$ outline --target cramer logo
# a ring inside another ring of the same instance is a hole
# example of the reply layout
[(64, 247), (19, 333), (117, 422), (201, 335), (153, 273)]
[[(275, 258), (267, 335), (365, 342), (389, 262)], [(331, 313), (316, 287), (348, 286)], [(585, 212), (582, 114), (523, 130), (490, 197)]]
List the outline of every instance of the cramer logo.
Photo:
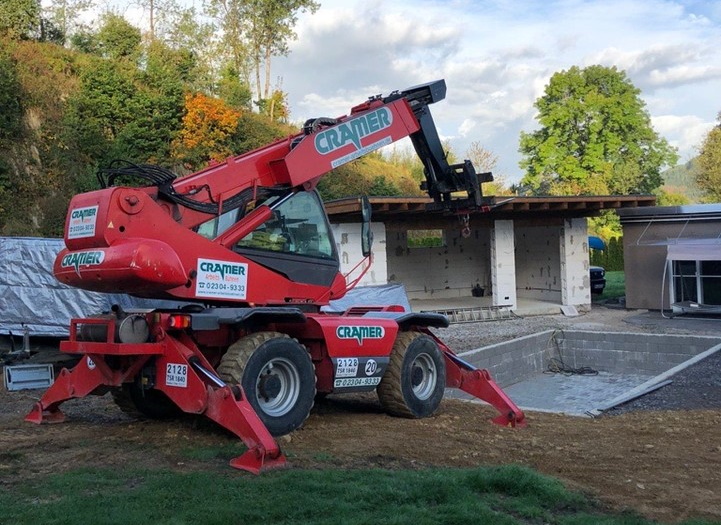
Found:
[(245, 276), (246, 274), (246, 265), (234, 263), (227, 263), (208, 260), (200, 261), (199, 269), (203, 272), (208, 272), (215, 273), (220, 275), (221, 280), (226, 280), (226, 275)]
[(364, 339), (382, 339), (385, 334), (384, 328), (381, 326), (348, 326), (342, 325), (337, 327), (336, 332), (336, 336), (340, 339), (353, 339), (357, 340), (359, 345), (362, 345)]
[(61, 267), (66, 268), (73, 267), (77, 273), (79, 271), (80, 266), (95, 266), (100, 265), (104, 261), (105, 253), (102, 251), (86, 251), (84, 252), (75, 252), (67, 254), (61, 259)]
[(383, 107), (371, 112), (320, 132), (316, 134), (314, 141), (315, 147), (318, 152), (325, 155), (330, 153), (349, 144), (353, 144), (357, 150), (361, 150), (361, 139), (367, 136), (392, 126), (392, 112), (387, 108)]
[(71, 219), (78, 219), (83, 222), (87, 219), (92, 218), (97, 214), (97, 206), (95, 207), (76, 209), (71, 212)]

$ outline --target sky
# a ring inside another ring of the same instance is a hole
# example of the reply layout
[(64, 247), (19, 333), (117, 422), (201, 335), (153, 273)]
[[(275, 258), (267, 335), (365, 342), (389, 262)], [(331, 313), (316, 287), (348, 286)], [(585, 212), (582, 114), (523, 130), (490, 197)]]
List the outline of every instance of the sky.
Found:
[(538, 129), (534, 104), (555, 72), (597, 64), (621, 68), (640, 91), (656, 131), (678, 149), (681, 163), (695, 156), (706, 133), (716, 124), (721, 107), (721, 1), (616, 0), (590, 1), (573, 0), (495, 1), (461, 0), (320, 0), (321, 8), (314, 14), (301, 15), (296, 28), (298, 36), (288, 57), (274, 60), (273, 76), (282, 76), (282, 89), (289, 93), (292, 120), (302, 121), (314, 116), (340, 116), (371, 95), (382, 94), (440, 78), (447, 80), (447, 99), (430, 107), (440, 134), (449, 141), (457, 155), (462, 158), (471, 143), (476, 141), (499, 157), (496, 172), (512, 183), (520, 179), (518, 144), (520, 132)]
[(537, 130), (535, 102), (555, 72), (597, 64), (623, 69), (633, 84), (640, 89), (655, 130), (678, 149), (681, 163), (694, 157), (706, 133), (716, 124), (721, 107), (721, 0), (514, 0), (318, 0), (322, 6), (315, 14), (300, 14), (296, 28), (298, 38), (290, 44), (290, 55), (274, 59), (272, 75), (289, 95), (291, 118), (296, 123), (317, 116), (339, 117), (367, 98), (443, 78), (447, 85), (447, 99), (430, 107), (441, 137), (448, 140), (457, 156), (463, 158), (471, 142), (478, 142), (499, 158), (495, 173), (510, 183), (520, 180), (518, 144), (520, 132)]

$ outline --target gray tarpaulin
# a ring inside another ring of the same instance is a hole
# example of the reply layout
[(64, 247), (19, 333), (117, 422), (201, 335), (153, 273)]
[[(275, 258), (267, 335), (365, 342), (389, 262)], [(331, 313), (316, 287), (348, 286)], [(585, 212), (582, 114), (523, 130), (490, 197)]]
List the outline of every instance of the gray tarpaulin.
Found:
[(342, 298), (337, 300), (332, 301), (328, 307), (323, 307), (323, 311), (337, 312), (341, 312), (355, 306), (402, 305), (407, 313), (412, 311), (404, 286), (399, 284), (389, 284), (374, 286), (358, 287), (351, 290)]
[[(62, 284), (53, 276), (52, 267), (57, 254), (64, 246), (64, 241), (59, 239), (10, 237), (0, 237), (0, 334), (6, 335), (11, 332), (16, 335), (23, 334), (23, 325), (27, 325), (31, 335), (40, 336), (63, 337), (68, 335), (70, 319), (109, 311), (111, 306), (116, 304), (124, 308), (178, 307), (186, 303), (135, 298), (124, 294), (108, 294), (85, 291)], [(400, 304), (410, 313), (411, 309), (404, 287), (398, 284), (355, 288), (344, 297), (331, 303), (325, 310), (334, 312), (343, 311), (353, 306)]]
[(23, 324), (27, 326), (31, 335), (59, 337), (67, 336), (71, 318), (86, 316), (109, 311), (112, 305), (117, 304), (124, 308), (143, 308), (157, 306), (176, 306), (182, 303), (134, 298), (124, 294), (110, 294), (90, 292), (67, 286), (57, 281), (52, 272), (53, 263), (57, 254), (64, 246), (63, 239), (0, 237), (0, 334), (6, 335), (11, 331), (16, 335), (23, 334)]

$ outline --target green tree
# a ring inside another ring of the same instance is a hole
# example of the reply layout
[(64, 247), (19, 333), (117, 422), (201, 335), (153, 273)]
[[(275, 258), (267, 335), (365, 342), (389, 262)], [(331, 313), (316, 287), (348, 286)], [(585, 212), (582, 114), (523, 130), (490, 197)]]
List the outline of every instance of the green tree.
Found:
[(657, 198), (655, 203), (659, 206), (679, 206), (691, 204), (689, 197), (679, 192), (669, 190), (662, 188), (660, 188), (654, 192)]
[(63, 39), (74, 33), (77, 28), (81, 25), (79, 21), (80, 15), (94, 6), (96, 0), (52, 0), (46, 11), (48, 18), (57, 29), (59, 34), (63, 36)]
[(219, 48), (218, 41), (214, 34), (214, 26), (200, 18), (193, 8), (175, 10), (168, 29), (164, 34), (164, 42), (170, 47), (177, 50), (182, 50), (194, 57), (192, 74), (185, 81), (190, 91), (199, 91), (207, 93), (215, 93), (216, 75), (219, 61), (218, 57), (224, 56)]
[(23, 114), (20, 97), (21, 93), (21, 89), (18, 80), (15, 64), (11, 57), (2, 53), (0, 56), (0, 108), (3, 108), (0, 112), (0, 145), (2, 145), (2, 141), (18, 136), (22, 128), (22, 118)]
[[(289, 52), (289, 41), (297, 37), (294, 29), (299, 12), (309, 11), (313, 13), (320, 7), (319, 3), (312, 0), (244, 0), (248, 6), (247, 11), (248, 15), (250, 47), (256, 80), (256, 88), (259, 99), (269, 99), (271, 95), (271, 62), (273, 56), (286, 56)], [(264, 82), (261, 88), (261, 68), (265, 74)]]
[(5, 35), (15, 39), (27, 38), (37, 33), (40, 27), (41, 19), (41, 6), (39, 0), (2, 0), (0, 3), (0, 36)]
[[(272, 76), (271, 65), (273, 56), (286, 56), (289, 51), (288, 42), (296, 37), (294, 29), (299, 13), (305, 11), (315, 12), (321, 5), (312, 0), (207, 0), (208, 13), (216, 20), (222, 32), (222, 43), (234, 70), (239, 73), (239, 78), (249, 84), (252, 71), (255, 77), (255, 88), (259, 105), (264, 108), (275, 107), (277, 100), (266, 101), (271, 98), (276, 99), (271, 83)], [(261, 72), (264, 72), (264, 81), (261, 80)]]
[(106, 13), (103, 18), (103, 24), (98, 33), (98, 39), (103, 56), (113, 59), (125, 59), (134, 60), (138, 55), (140, 50), (141, 36), (140, 30), (131, 24), (122, 16), (112, 13)]
[(221, 69), (217, 89), (218, 96), (235, 109), (251, 109), (252, 94), (247, 84), (240, 79), (239, 72), (235, 70), (231, 64), (228, 64)]
[(702, 144), (700, 150), (700, 154), (698, 158), (699, 169), (697, 173), (697, 183), (705, 193), (708, 199), (714, 202), (721, 202), (721, 111), (718, 117), (719, 124), (709, 131)]
[(80, 78), (81, 88), (68, 100), (68, 108), (64, 117), (66, 134), (64, 138), (68, 148), (75, 153), (79, 164), (98, 164), (105, 160), (112, 145), (122, 130), (134, 117), (132, 100), (136, 93), (136, 87), (127, 69), (122, 69), (118, 63), (96, 58), (94, 65), (86, 69)]
[(541, 129), (530, 133), (521, 132), (519, 152), (523, 155), (519, 166), (527, 172), (521, 182), (534, 193), (562, 194), (649, 193), (662, 184), (660, 172), (663, 166), (676, 164), (677, 156), (674, 149), (652, 129), (648, 112), (638, 90), (621, 70), (597, 65), (581, 69), (576, 66), (553, 75), (542, 96), (535, 103)]
[(225, 55), (233, 70), (237, 72), (241, 80), (248, 82), (250, 75), (250, 55), (248, 47), (247, 31), (249, 14), (247, 0), (207, 0), (206, 6), (207, 12), (215, 21), (222, 34), (219, 51)]

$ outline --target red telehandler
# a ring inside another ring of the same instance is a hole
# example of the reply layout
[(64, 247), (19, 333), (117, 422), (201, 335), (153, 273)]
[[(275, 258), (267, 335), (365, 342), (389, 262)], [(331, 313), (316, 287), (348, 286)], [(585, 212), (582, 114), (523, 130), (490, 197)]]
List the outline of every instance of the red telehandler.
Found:
[[(393, 416), (420, 418), (434, 414), (447, 387), (459, 388), (489, 403), (501, 413), (493, 421), (501, 425), (524, 426), (524, 415), (487, 374), (460, 359), (428, 329), (448, 326), (447, 318), (437, 314), (406, 312), (399, 306), (355, 307), (341, 314), (321, 312), (321, 307), (344, 295), (348, 289), (323, 205), (314, 187), (333, 168), (408, 136), (425, 166), (424, 188), (434, 200), (428, 207), (452, 214), (484, 209), (481, 183), (493, 179), (489, 174), (477, 174), (469, 160), (457, 165), (448, 165), (428, 105), (445, 98), (446, 84), (441, 80), (370, 98), (340, 118), (311, 118), (300, 133), (182, 178), (156, 165), (115, 165), (99, 174), (102, 189), (74, 196), (70, 204), (65, 227), (65, 246), (54, 263), (54, 275), (63, 283), (91, 291), (121, 292), (141, 297), (176, 301), (171, 308), (111, 312), (71, 321), (69, 340), (61, 342), (61, 351), (82, 356), (75, 368), (63, 370), (25, 419), (32, 422), (60, 422), (65, 418), (58, 407), (66, 400), (111, 392), (117, 404), (152, 418), (182, 412), (205, 415), (241, 438), (249, 449), (230, 465), (255, 473), (284, 464), (286, 460), (274, 438), (299, 428), (308, 416), (317, 395), (376, 390), (382, 407)], [(371, 250), (370, 205), (361, 198), (363, 255), (368, 268)]]

